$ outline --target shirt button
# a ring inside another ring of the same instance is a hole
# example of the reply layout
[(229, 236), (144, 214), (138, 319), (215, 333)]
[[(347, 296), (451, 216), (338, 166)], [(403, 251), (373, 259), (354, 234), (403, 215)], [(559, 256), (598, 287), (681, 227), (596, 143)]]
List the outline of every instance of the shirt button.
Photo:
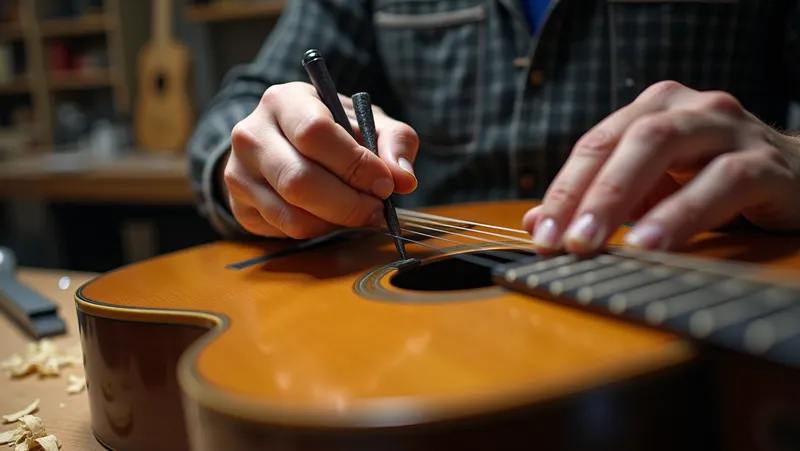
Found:
[(523, 190), (530, 190), (534, 188), (534, 181), (535, 183), (534, 177), (530, 174), (525, 174), (520, 178), (519, 183), (519, 187)]
[(530, 80), (533, 85), (538, 87), (542, 85), (544, 81), (544, 74), (542, 70), (536, 69), (538, 70), (533, 70), (530, 75)]

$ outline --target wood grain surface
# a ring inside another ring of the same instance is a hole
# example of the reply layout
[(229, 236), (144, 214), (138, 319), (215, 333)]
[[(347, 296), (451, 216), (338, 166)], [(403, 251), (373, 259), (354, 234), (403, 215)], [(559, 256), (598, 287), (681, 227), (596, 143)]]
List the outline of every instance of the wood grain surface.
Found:
[[(63, 367), (61, 376), (41, 379), (36, 375), (31, 375), (24, 378), (10, 380), (4, 373), (0, 381), (0, 415), (12, 413), (25, 407), (38, 397), (40, 401), (39, 410), (33, 414), (41, 418), (48, 432), (55, 435), (62, 445), (61, 451), (96, 451), (106, 450), (95, 439), (91, 431), (88, 401), (85, 391), (74, 395), (67, 394), (67, 378), (69, 374), (83, 375), (83, 368), (79, 366)], [(59, 304), (62, 318), (66, 321), (68, 330), (66, 335), (53, 338), (53, 342), (71, 349), (79, 343), (76, 314), (74, 304), (74, 292), (77, 287), (94, 276), (94, 274), (52, 270), (21, 269), (18, 274), (19, 280), (28, 285)], [(23, 353), (30, 339), (4, 315), (0, 315), (0, 361), (17, 352)], [(0, 432), (12, 429), (15, 425), (1, 424)]]

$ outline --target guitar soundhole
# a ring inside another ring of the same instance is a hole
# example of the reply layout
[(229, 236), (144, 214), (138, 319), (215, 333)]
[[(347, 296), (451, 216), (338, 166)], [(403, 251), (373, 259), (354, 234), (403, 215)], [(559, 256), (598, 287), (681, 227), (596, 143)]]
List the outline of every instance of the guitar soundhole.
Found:
[[(390, 280), (391, 285), (406, 290), (442, 292), (443, 291), (470, 290), (492, 287), (496, 285), (492, 280), (490, 268), (463, 259), (448, 257), (417, 266), (395, 274)], [(506, 263), (510, 260), (485, 251), (475, 251), (458, 255), (469, 255), (500, 264)], [(503, 254), (530, 255), (526, 253), (506, 250)]]

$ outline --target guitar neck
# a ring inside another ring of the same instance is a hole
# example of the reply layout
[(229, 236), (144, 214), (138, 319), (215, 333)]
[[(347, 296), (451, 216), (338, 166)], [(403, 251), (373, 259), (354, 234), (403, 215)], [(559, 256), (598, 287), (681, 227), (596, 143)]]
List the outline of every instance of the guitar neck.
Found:
[(627, 321), (671, 332), (715, 346), (728, 349), (800, 369), (800, 289), (793, 285), (755, 279), (745, 264), (706, 262), (693, 258), (670, 257), (665, 254), (641, 252), (621, 248), (582, 259), (573, 255), (562, 255), (549, 257), (535, 256), (516, 262), (504, 264), (493, 269), (493, 278), (496, 283), (515, 292), (616, 316)]
[(153, 7), (154, 7), (151, 19), (152, 23), (152, 39), (155, 44), (163, 44), (169, 42), (172, 37), (172, 0), (153, 0)]

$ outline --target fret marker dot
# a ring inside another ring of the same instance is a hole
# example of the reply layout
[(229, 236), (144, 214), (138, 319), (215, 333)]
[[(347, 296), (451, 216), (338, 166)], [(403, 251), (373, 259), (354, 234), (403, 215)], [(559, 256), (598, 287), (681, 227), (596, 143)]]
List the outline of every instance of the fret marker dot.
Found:
[(555, 295), (557, 295), (561, 294), (563, 289), (563, 285), (558, 281), (556, 281), (549, 284), (548, 288), (551, 293)]
[(614, 256), (607, 254), (603, 254), (597, 257), (597, 261), (600, 263), (608, 264), (613, 263), (617, 260)]
[(651, 273), (656, 276), (659, 277), (666, 277), (670, 275), (672, 271), (668, 268), (659, 266), (651, 269)]
[(697, 272), (691, 272), (684, 275), (682, 278), (686, 283), (694, 285), (699, 285), (706, 281), (706, 277), (704, 275)]
[(609, 303), (609, 310), (614, 313), (617, 314), (624, 312), (627, 306), (627, 299), (624, 295), (616, 294), (610, 298)]
[(655, 302), (646, 308), (645, 314), (646, 320), (652, 324), (658, 324), (664, 321), (665, 317), (666, 319), (667, 311), (666, 306), (661, 302)]
[(539, 277), (535, 275), (532, 275), (527, 278), (527, 285), (532, 288), (537, 287), (539, 284)]
[(758, 353), (764, 353), (775, 343), (775, 329), (773, 325), (765, 321), (756, 321), (749, 326), (745, 333), (744, 339), (745, 345), (751, 352)]
[(509, 270), (506, 274), (506, 280), (510, 282), (512, 282), (516, 279), (517, 275), (516, 271), (512, 270)]
[(578, 290), (577, 299), (580, 303), (585, 305), (590, 303), (593, 298), (593, 293), (591, 288), (587, 287), (584, 287)]
[(689, 322), (690, 331), (696, 336), (701, 337), (705, 337), (711, 334), (714, 329), (714, 317), (709, 311), (700, 311), (695, 313), (690, 317)]

